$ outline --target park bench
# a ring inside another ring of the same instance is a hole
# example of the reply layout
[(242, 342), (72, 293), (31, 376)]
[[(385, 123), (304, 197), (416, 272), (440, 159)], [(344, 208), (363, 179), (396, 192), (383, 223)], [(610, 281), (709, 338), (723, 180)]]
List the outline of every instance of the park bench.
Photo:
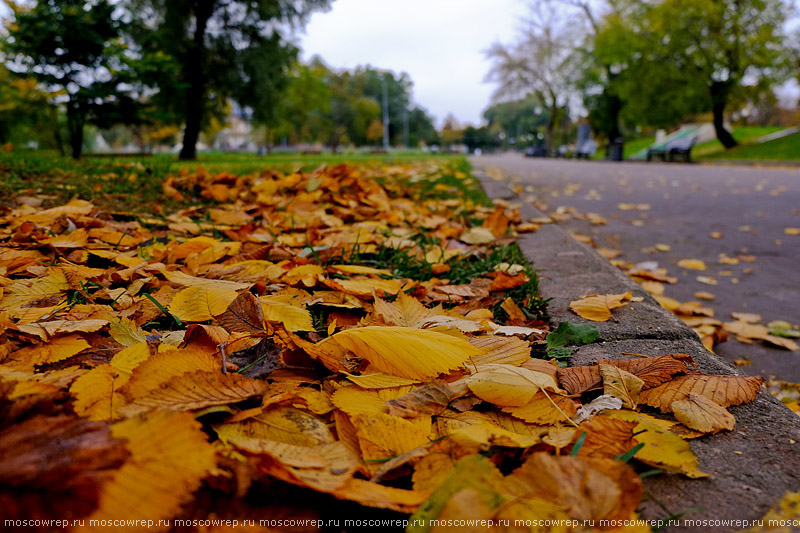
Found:
[(659, 157), (664, 161), (674, 161), (679, 154), (687, 162), (691, 162), (691, 150), (697, 141), (697, 135), (688, 135), (672, 139), (659, 145), (654, 145), (648, 148), (647, 155), (647, 161), (651, 161), (655, 157)]

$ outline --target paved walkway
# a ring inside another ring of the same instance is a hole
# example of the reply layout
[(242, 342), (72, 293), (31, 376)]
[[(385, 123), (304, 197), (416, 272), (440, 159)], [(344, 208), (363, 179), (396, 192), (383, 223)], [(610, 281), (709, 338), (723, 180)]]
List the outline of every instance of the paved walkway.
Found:
[[(800, 325), (800, 237), (783, 233), (786, 227), (800, 228), (800, 169), (646, 163), (618, 163), (525, 158), (518, 154), (472, 157), (473, 166), (488, 170), (490, 175), (500, 170), (511, 182), (522, 186), (521, 196), (549, 212), (574, 207), (579, 216), (562, 222), (561, 227), (593, 238), (596, 246), (620, 250), (622, 259), (634, 263), (655, 261), (679, 279), (678, 284), (666, 286), (666, 295), (682, 302), (693, 300), (696, 291), (711, 292), (716, 299), (709, 303), (722, 321), (732, 320), (730, 312), (747, 312), (762, 315), (764, 323), (777, 319)], [(800, 382), (800, 353), (771, 347), (758, 341), (751, 345), (740, 343), (732, 338), (714, 349), (728, 361), (747, 357), (752, 364), (741, 368), (746, 373), (765, 376), (774, 375), (787, 381)], [(709, 269), (703, 272), (677, 267), (677, 261), (686, 258), (703, 260)], [(737, 265), (720, 264), (721, 253), (731, 258), (752, 256), (753, 262), (740, 261)], [(594, 225), (581, 214), (596, 213), (608, 221), (606, 225)], [(711, 286), (697, 281), (698, 276), (714, 277), (718, 285)], [(648, 204), (648, 209), (624, 209), (620, 204)]]
[[(665, 531), (698, 532), (714, 531), (727, 532), (738, 531), (757, 520), (788, 491), (800, 490), (800, 419), (767, 391), (763, 389), (752, 403), (729, 408), (736, 418), (736, 430), (691, 440), (690, 444), (699, 461), (700, 470), (711, 474), (709, 478), (691, 480), (675, 473), (648, 477), (644, 481), (647, 497), (641, 511), (646, 518), (661, 519), (692, 509), (675, 527), (668, 527)], [(702, 371), (711, 374), (738, 374), (739, 370), (703, 348), (693, 331), (662, 307), (623, 273), (591, 249), (572, 238), (558, 225), (549, 224), (534, 233), (524, 234), (519, 241), (521, 248), (540, 273), (540, 289), (543, 296), (550, 299), (548, 310), (554, 325), (562, 321), (586, 322), (568, 310), (568, 303), (583, 294), (632, 291), (643, 300), (615, 310), (615, 321), (595, 323), (599, 330), (598, 340), (579, 347), (569, 361), (573, 365), (589, 365), (600, 359), (630, 358), (625, 353), (637, 353), (655, 356), (673, 353), (689, 353)], [(476, 172), (489, 196), (514, 201), (520, 200), (504, 181), (493, 180), (481, 172)], [(527, 203), (521, 211), (524, 217), (543, 216)]]

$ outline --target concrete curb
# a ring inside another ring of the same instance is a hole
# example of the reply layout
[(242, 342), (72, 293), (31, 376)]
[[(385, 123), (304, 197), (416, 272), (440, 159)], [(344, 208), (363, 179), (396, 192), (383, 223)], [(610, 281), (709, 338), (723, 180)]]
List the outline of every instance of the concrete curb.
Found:
[[(735, 531), (748, 527), (753, 520), (757, 520), (788, 491), (800, 491), (800, 418), (767, 391), (762, 390), (753, 403), (730, 408), (737, 421), (735, 431), (691, 440), (691, 446), (699, 460), (701, 470), (713, 474), (707, 479), (691, 480), (679, 475), (667, 474), (645, 478), (645, 488), (651, 497), (641, 507), (642, 516), (651, 519), (666, 519), (669, 515), (665, 508), (676, 514), (694, 507), (702, 507), (702, 511), (688, 513), (672, 531)], [(578, 347), (570, 365), (588, 365), (599, 359), (625, 359), (623, 352), (656, 356), (674, 353), (689, 353), (704, 373), (743, 375), (740, 371), (704, 348), (696, 334), (674, 315), (662, 307), (635, 283), (590, 247), (580, 243), (555, 224), (546, 224), (534, 233), (522, 235), (518, 244), (539, 273), (541, 294), (549, 299), (549, 312), (554, 326), (560, 322), (589, 323), (568, 310), (569, 302), (587, 294), (619, 293), (629, 290), (645, 299), (614, 311), (616, 322), (594, 323), (600, 330), (598, 340), (592, 344)], [(493, 179), (477, 168), (474, 174), (490, 198), (522, 203), (522, 218), (542, 217), (543, 213), (521, 201), (506, 182)], [(743, 522), (724, 524), (723, 520)]]

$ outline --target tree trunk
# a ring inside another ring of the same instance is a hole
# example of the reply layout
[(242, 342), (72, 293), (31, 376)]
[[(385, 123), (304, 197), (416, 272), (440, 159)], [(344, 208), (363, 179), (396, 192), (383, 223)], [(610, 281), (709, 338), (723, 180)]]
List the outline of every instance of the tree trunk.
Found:
[(202, 0), (196, 4), (194, 10), (196, 25), (192, 44), (184, 58), (183, 72), (188, 88), (186, 93), (185, 124), (183, 142), (179, 157), (182, 160), (194, 160), (197, 156), (196, 145), (202, 128), (204, 108), (204, 102), (206, 94), (206, 79), (204, 70), (206, 59), (205, 36), (207, 24), (213, 11), (214, 0)]
[(76, 160), (80, 158), (82, 151), (84, 136), (84, 128), (85, 118), (79, 102), (71, 101), (67, 105), (67, 123), (70, 136), (71, 157)]
[(726, 106), (732, 82), (718, 82), (714, 81), (709, 87), (711, 95), (713, 118), (713, 124), (717, 138), (726, 149), (734, 148), (738, 144), (729, 131), (724, 127), (724, 110)]
[(55, 142), (56, 148), (58, 149), (60, 156), (64, 157), (66, 155), (65, 152), (58, 117), (58, 108), (54, 105), (50, 107), (50, 112), (51, 122), (53, 126), (53, 138)]

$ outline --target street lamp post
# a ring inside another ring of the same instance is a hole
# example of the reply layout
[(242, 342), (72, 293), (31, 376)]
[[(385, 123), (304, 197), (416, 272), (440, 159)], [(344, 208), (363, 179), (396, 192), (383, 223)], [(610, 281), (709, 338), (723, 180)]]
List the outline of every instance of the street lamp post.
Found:
[(383, 97), (383, 142), (384, 150), (389, 151), (389, 124), (388, 101), (388, 89), (386, 81), (386, 74), (385, 72), (381, 78)]

